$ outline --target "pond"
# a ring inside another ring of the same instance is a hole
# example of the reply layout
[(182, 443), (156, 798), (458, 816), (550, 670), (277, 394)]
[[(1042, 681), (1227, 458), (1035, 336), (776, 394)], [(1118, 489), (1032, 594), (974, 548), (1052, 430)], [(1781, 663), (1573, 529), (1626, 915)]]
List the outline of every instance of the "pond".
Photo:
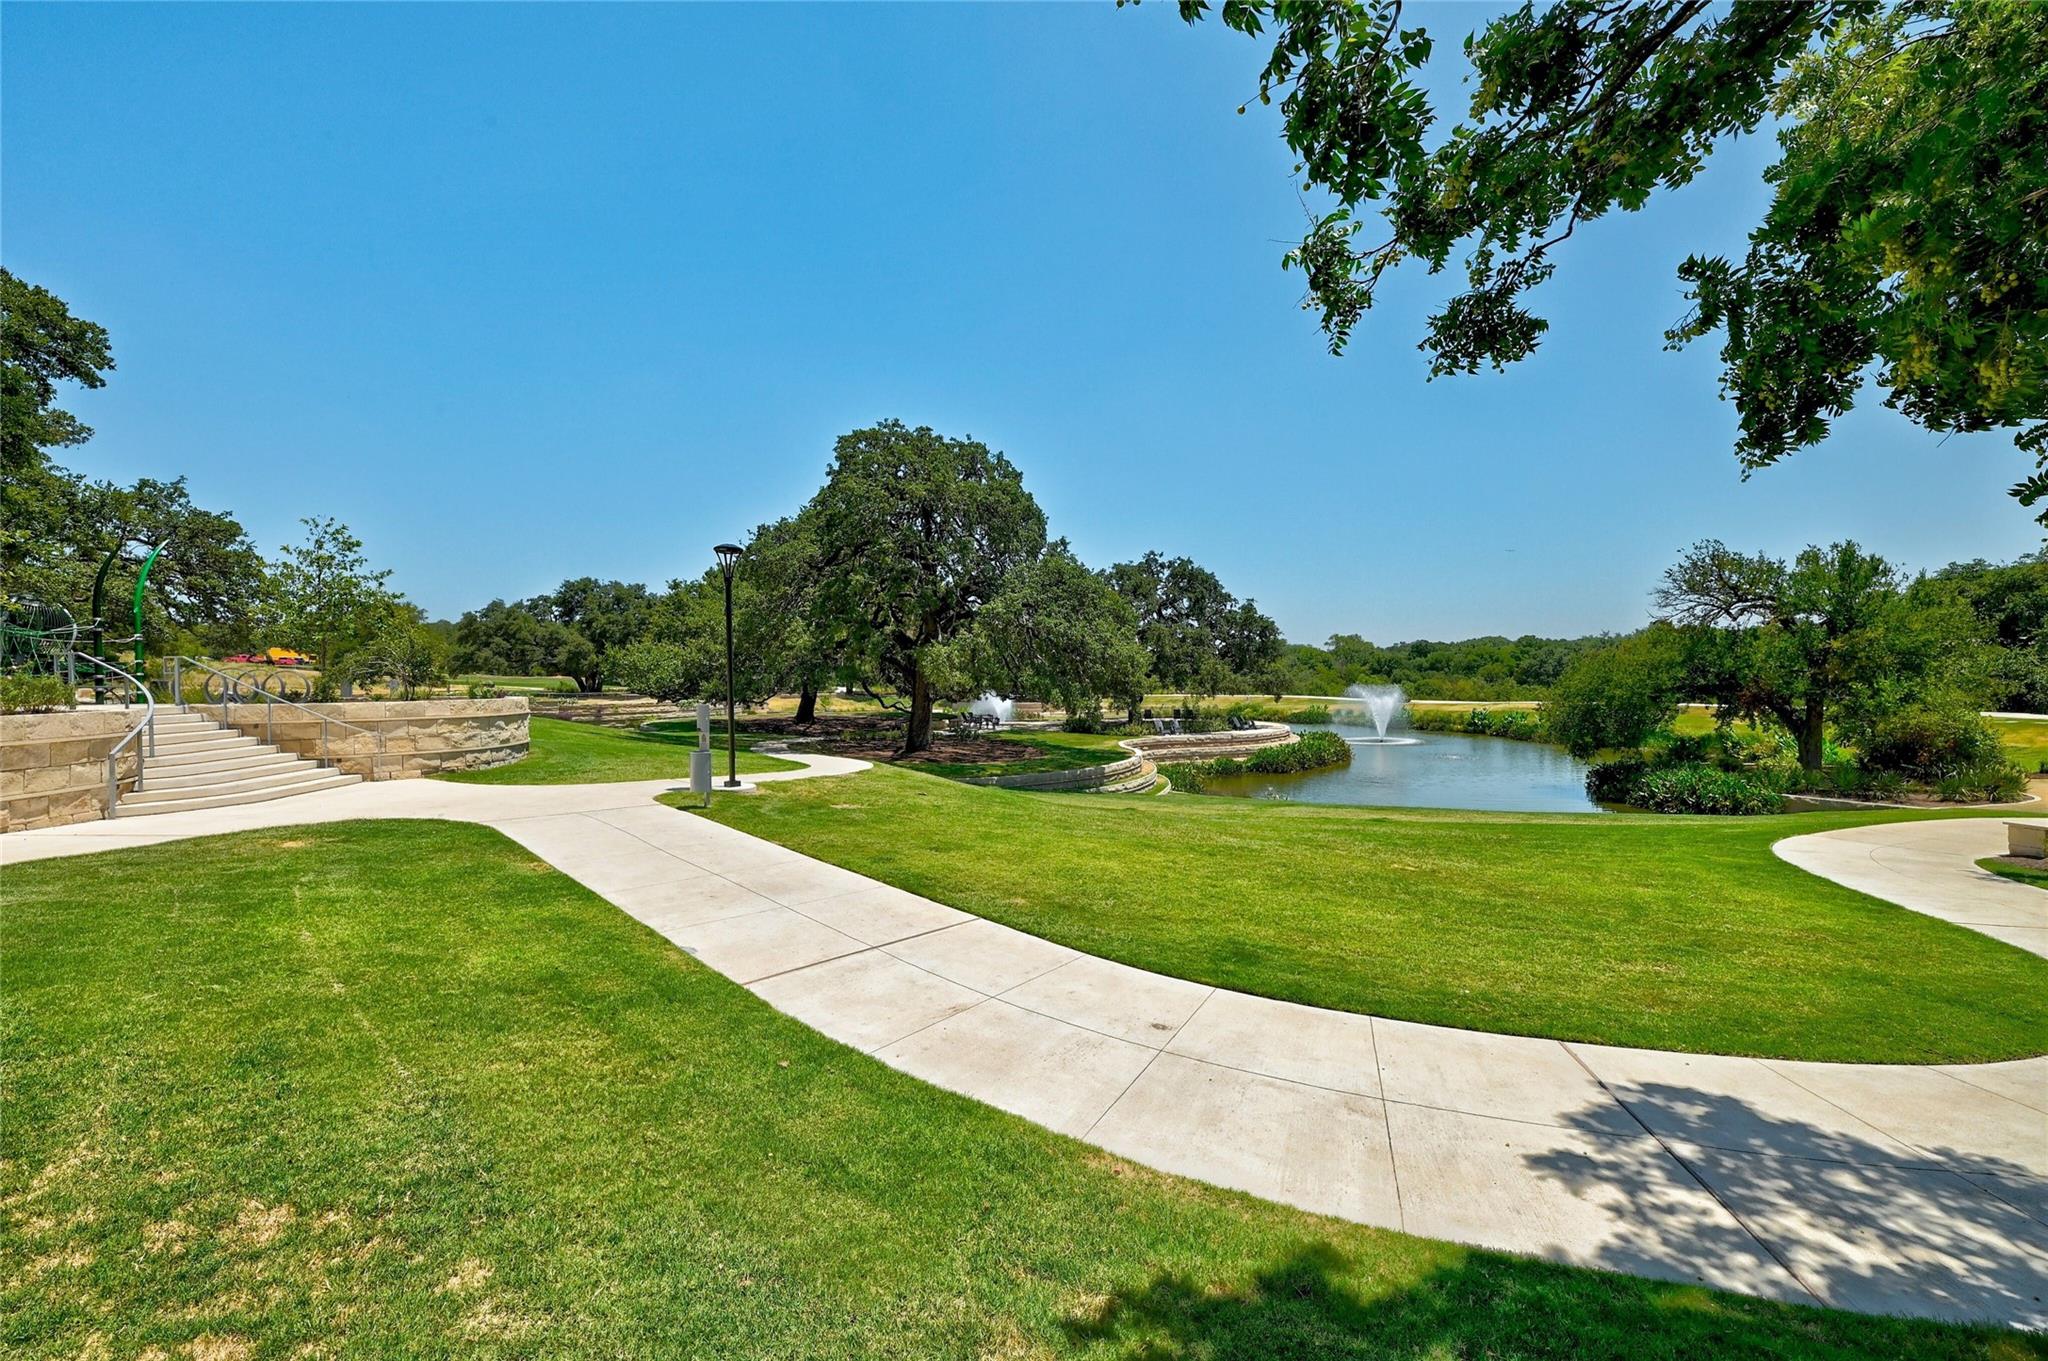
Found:
[(1208, 788), (1214, 794), (1314, 803), (1540, 812), (1604, 812), (1587, 795), (1584, 784), (1587, 765), (1555, 746), (1499, 738), (1401, 731), (1397, 735), (1414, 741), (1406, 745), (1380, 745), (1354, 740), (1371, 734), (1371, 728), (1296, 724), (1296, 732), (1331, 731), (1353, 740), (1350, 766), (1293, 775), (1247, 775), (1212, 779)]

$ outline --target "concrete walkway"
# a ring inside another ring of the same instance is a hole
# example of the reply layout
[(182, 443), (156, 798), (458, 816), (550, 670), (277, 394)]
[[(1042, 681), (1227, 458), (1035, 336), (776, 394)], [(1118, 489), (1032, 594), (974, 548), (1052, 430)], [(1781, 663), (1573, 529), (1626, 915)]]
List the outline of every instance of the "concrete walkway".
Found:
[[(1783, 1062), (1633, 1050), (1461, 1031), (1282, 1003), (1145, 972), (1057, 946), (649, 801), (673, 782), (518, 787), (410, 781), (364, 785), (273, 803), (0, 836), (2, 863), (252, 828), (369, 817), (453, 818), (492, 826), (785, 1012), (891, 1065), (1139, 1162), (1302, 1207), (1418, 1234), (1798, 1301), (2048, 1328), (2048, 1058), (1979, 1066), (1901, 1067)], [(1975, 844), (1937, 845), (1919, 838), (1927, 823), (1859, 831), (1902, 883), (1959, 877)], [(753, 780), (850, 773), (863, 763), (802, 755), (808, 769)]]
[(1978, 868), (1973, 862), (2007, 852), (2006, 821), (2042, 821), (2031, 818), (1974, 818), (1877, 825), (1788, 838), (1776, 844), (1775, 853), (1792, 864), (1865, 893), (1977, 931), (2048, 958), (2048, 893)]

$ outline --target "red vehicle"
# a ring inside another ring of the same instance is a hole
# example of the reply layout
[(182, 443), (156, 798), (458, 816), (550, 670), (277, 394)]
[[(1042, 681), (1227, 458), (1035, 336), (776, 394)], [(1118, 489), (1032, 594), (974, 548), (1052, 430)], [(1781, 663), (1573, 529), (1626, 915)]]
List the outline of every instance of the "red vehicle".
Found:
[(251, 654), (243, 653), (222, 657), (223, 664), (259, 664), (267, 659)]

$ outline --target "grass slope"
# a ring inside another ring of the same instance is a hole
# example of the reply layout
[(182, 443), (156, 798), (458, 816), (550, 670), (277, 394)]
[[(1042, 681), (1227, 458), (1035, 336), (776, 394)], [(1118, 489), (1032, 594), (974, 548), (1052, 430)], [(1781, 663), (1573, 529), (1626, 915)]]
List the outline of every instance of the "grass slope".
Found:
[[(445, 773), (436, 778), (476, 784), (509, 785), (595, 783), (669, 778), (688, 779), (690, 751), (697, 746), (694, 723), (664, 725), (663, 730), (626, 730), (536, 716), (530, 720), (530, 750), (525, 759), (506, 765), (478, 770)], [(798, 768), (796, 763), (747, 751), (750, 739), (742, 735), (738, 764), (741, 773), (757, 773)], [(721, 779), (727, 761), (721, 741), (714, 762), (714, 774)]]
[(1437, 813), (1203, 799), (1030, 794), (962, 785), (881, 767), (854, 777), (782, 784), (753, 799), (715, 802), (708, 816), (934, 899), (1085, 951), (1183, 978), (1305, 1003), (1467, 1028), (1645, 1047), (1809, 1059), (1928, 1063), (2000, 1059), (2048, 1052), (2048, 960), (1836, 886), (1776, 859), (1768, 846), (1785, 835), (1919, 814), (1812, 814), (1759, 819)]
[(1993, 719), (1988, 721), (1998, 733), (2007, 756), (2030, 774), (2038, 772), (2048, 765), (2048, 720), (2032, 719)]
[(23, 1359), (68, 1356), (558, 1357), (1733, 1358), (2005, 1358), (2044, 1354), (2039, 1338), (1798, 1308), (1469, 1250), (1327, 1220), (1143, 1170), (882, 1067), (782, 1016), (489, 830), (456, 824), (368, 822), (260, 832), (9, 868), (0, 940), (9, 972), (0, 1011), (5, 1037), (0, 1352)]

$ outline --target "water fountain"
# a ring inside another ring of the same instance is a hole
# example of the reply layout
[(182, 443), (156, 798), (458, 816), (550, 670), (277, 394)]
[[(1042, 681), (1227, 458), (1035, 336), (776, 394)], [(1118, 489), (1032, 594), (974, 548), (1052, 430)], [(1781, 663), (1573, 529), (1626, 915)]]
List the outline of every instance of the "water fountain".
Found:
[(988, 716), (1003, 724), (1011, 723), (1014, 717), (1014, 703), (991, 692), (984, 694), (968, 706), (968, 712)]
[[(1419, 740), (1411, 737), (1388, 737), (1387, 732), (1390, 723), (1404, 708), (1406, 695), (1399, 685), (1352, 685), (1346, 691), (1347, 697), (1360, 700), (1375, 729), (1375, 736), (1371, 738), (1347, 738), (1354, 743), (1380, 745), (1415, 745)], [(1346, 711), (1354, 717), (1357, 711)]]

